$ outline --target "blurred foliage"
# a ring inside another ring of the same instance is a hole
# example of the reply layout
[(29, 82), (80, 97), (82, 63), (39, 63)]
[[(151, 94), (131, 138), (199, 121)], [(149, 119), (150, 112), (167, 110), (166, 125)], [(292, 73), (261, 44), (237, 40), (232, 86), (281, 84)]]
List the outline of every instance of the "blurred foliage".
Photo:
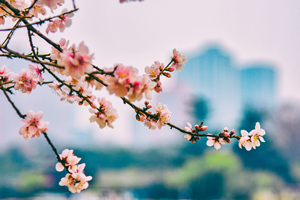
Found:
[[(278, 145), (271, 138), (276, 134), (266, 129), (267, 133), (264, 137), (267, 143), (263, 143), (255, 150), (247, 151), (243, 149), (239, 149), (237, 143), (223, 147), (220, 152), (211, 147), (207, 147), (205, 138), (194, 144), (186, 142), (182, 146), (138, 151), (120, 148), (102, 149), (86, 149), (72, 148), (77, 156), (82, 158), (81, 163), (86, 163), (85, 174), (93, 176), (90, 189), (96, 191), (100, 188), (129, 189), (139, 198), (200, 199), (260, 199), (267, 196), (277, 195), (283, 193), (288, 185), (300, 180), (300, 165), (297, 159), (293, 159), (284, 155)], [(29, 157), (21, 150), (14, 148), (0, 155), (0, 198), (11, 197), (25, 197), (41, 192), (69, 193), (66, 187), (60, 187), (57, 183), (65, 176), (65, 172), (56, 172), (54, 167), (56, 162), (48, 149), (39, 151), (40, 157)], [(267, 114), (266, 112), (248, 107), (244, 112), (240, 127), (248, 131), (252, 130), (256, 122), (260, 121), (263, 128)]]
[[(276, 173), (280, 176), (287, 182), (291, 183), (295, 181), (290, 172), (289, 162), (286, 156), (284, 156), (279, 146), (275, 142), (273, 136), (277, 133), (273, 133), (267, 130), (266, 131), (267, 133), (264, 138), (266, 142), (261, 144), (257, 149), (253, 149), (250, 151), (245, 150), (243, 147), (242, 151), (237, 145), (233, 145), (233, 149), (235, 153), (239, 156), (245, 167), (249, 169), (260, 169)], [(244, 113), (240, 127), (248, 131), (252, 130), (256, 122), (261, 122), (261, 126), (263, 127), (263, 123), (266, 115), (268, 114), (264, 111), (258, 110), (251, 108), (246, 108)]]
[(192, 115), (197, 122), (195, 123), (200, 123), (202, 121), (207, 119), (209, 112), (209, 102), (206, 98), (202, 97), (195, 96), (192, 100), (191, 104), (190, 104), (192, 108)]

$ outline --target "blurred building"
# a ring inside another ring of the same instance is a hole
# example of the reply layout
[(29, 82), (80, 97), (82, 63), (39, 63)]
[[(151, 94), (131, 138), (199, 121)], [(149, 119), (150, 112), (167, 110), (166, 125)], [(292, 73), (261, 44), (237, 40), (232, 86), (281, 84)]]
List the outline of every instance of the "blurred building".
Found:
[(257, 108), (261, 108), (272, 109), (276, 104), (276, 74), (272, 65), (258, 63), (256, 64), (247, 65), (240, 70), (241, 76), (241, 85), (240, 90), (242, 106), (252, 106)]
[(184, 67), (184, 70), (178, 74), (179, 81), (187, 84), (187, 87), (192, 88), (191, 93), (201, 98), (205, 98), (209, 101), (210, 109), (209, 119), (206, 120), (206, 123), (219, 127), (230, 126), (229, 128), (236, 125), (239, 122), (240, 114), (245, 106), (251, 106), (257, 108), (263, 108), (272, 109), (276, 103), (276, 75), (274, 66), (268, 64), (258, 63), (242, 66), (235, 63), (232, 55), (225, 49), (217, 45), (212, 45), (205, 48), (201, 51), (188, 57), (188, 61)]

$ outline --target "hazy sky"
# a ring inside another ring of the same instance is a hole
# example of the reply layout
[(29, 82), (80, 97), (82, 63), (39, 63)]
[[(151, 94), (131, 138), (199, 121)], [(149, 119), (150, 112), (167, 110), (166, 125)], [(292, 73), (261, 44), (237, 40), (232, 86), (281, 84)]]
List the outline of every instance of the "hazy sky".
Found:
[[(296, 0), (215, 0), (146, 0), (142, 2), (135, 2), (119, 4), (118, 0), (79, 0), (75, 2), (80, 9), (73, 18), (73, 24), (62, 33), (54, 34), (50, 33), (49, 37), (58, 42), (61, 36), (78, 45), (83, 40), (95, 56), (94, 64), (103, 67), (110, 67), (117, 63), (121, 63), (139, 68), (142, 73), (145, 66), (149, 66), (156, 60), (167, 63), (174, 47), (184, 54), (189, 54), (202, 48), (211, 43), (217, 43), (230, 52), (235, 62), (240, 65), (261, 61), (275, 65), (278, 69), (279, 87), (279, 98), (286, 101), (292, 99), (300, 100), (300, 85), (298, 76), (300, 75), (300, 58), (299, 54), (300, 46), (300, 1)], [(17, 33), (11, 46), (20, 47), (20, 41), (25, 42), (21, 34)], [(132, 124), (124, 123), (114, 131), (130, 130)], [(88, 115), (82, 128), (92, 127), (98, 129), (97, 125), (88, 123)], [(125, 141), (128, 135), (120, 134), (119, 139)], [(83, 122), (81, 114), (77, 120), (79, 124)], [(127, 107), (123, 108), (126, 112), (131, 110)], [(119, 124), (125, 116), (120, 116)], [(1, 39), (4, 33), (0, 32)], [(118, 98), (117, 103), (121, 104)], [(88, 110), (80, 107), (79, 109)]]
[[(91, 0), (87, 1), (75, 1), (79, 9), (73, 18), (73, 24), (62, 33), (54, 34), (50, 33), (49, 37), (56, 41), (63, 37), (78, 45), (83, 40), (95, 55), (94, 64), (103, 67), (110, 67), (117, 63), (121, 63), (139, 68), (141, 72), (145, 66), (150, 65), (156, 60), (168, 62), (173, 49), (176, 48), (184, 54), (199, 50), (209, 43), (217, 43), (230, 52), (234, 56), (234, 60), (240, 65), (260, 61), (273, 64), (278, 68), (279, 76), (279, 99), (286, 100), (295, 98), (300, 100), (300, 90), (298, 78), (300, 71), (300, 58), (299, 54), (300, 46), (300, 1), (294, 0), (204, 0), (145, 0), (141, 2), (133, 2), (120, 4), (118, 0)], [(19, 36), (18, 40), (25, 40)], [(67, 3), (72, 1), (66, 0)]]
[(296, 98), (300, 100), (300, 85), (298, 79), (300, 72), (300, 11), (300, 2), (287, 0), (204, 0), (145, 0), (141, 2), (135, 2), (119, 4), (117, 0), (92, 0), (87, 1), (76, 1), (80, 9), (74, 18), (72, 27), (65, 32), (70, 40), (77, 43), (83, 39), (95, 54), (95, 63), (101, 66), (112, 66), (115, 62), (142, 68), (153, 63), (153, 61), (158, 60), (167, 62), (173, 48), (177, 48), (180, 52), (187, 53), (197, 50), (211, 42), (220, 44), (231, 52), (238, 64), (244, 64), (249, 62), (262, 61), (277, 65), (279, 72), (279, 97), (283, 99)]

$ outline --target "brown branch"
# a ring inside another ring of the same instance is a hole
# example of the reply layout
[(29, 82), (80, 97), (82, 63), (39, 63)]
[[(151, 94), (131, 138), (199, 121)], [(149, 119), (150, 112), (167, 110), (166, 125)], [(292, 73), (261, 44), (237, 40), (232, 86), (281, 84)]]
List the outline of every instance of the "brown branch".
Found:
[[(9, 58), (14, 57), (27, 60), (31, 62), (41, 64), (53, 66), (57, 68), (64, 69), (64, 67), (62, 66), (56, 65), (58, 64), (48, 62), (44, 62), (30, 58), (28, 57), (33, 57), (32, 55), (28, 56), (29, 55), (24, 55), (10, 49), (2, 45), (0, 45), (0, 50), (4, 50), (3, 49), (7, 51), (9, 53), (7, 54), (0, 54), (0, 56), (9, 57)], [(11, 55), (12, 54), (14, 55)]]
[(55, 43), (47, 37), (42, 34), (41, 32), (36, 29), (31, 25), (28, 22), (21, 14), (19, 10), (10, 5), (7, 1), (3, 0), (0, 0), (0, 3), (2, 3), (10, 9), (16, 16), (20, 17), (20, 20), (26, 25), (29, 30), (35, 33), (43, 39), (48, 43), (61, 52), (62, 52), (61, 46)]
[(11, 100), (6, 91), (6, 90), (2, 85), (1, 80), (0, 82), (0, 87), (8, 101), (12, 106), (20, 118), (25, 119), (26, 117), (26, 115), (23, 115), (15, 105), (13, 101)]
[[(72, 13), (80, 9), (78, 9), (78, 8), (76, 9), (62, 13), (62, 14), (47, 18), (36, 22), (30, 23), (29, 23), (26, 25), (20, 25), (15, 28), (21, 28), (28, 27), (34, 25), (38, 25), (50, 20), (56, 18), (63, 16), (63, 15)], [(12, 29), (10, 28), (6, 29), (0, 29), (0, 31), (8, 31)]]

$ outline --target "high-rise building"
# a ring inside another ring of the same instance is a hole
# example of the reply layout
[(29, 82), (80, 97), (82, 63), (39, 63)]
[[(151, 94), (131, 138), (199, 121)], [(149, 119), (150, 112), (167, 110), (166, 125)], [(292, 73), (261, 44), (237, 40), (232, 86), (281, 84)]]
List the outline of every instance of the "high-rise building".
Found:
[(270, 65), (259, 63), (243, 66), (238, 66), (234, 61), (228, 51), (217, 45), (213, 45), (207, 47), (199, 53), (192, 56), (187, 56), (189, 60), (186, 64), (182, 73), (178, 73), (179, 81), (185, 82), (189, 88), (192, 88), (192, 94), (207, 99), (209, 107), (210, 113), (206, 122), (215, 126), (235, 126), (240, 120), (240, 114), (245, 106), (251, 106), (257, 108), (271, 109), (276, 103), (276, 78), (274, 67)]
[(253, 64), (244, 66), (241, 70), (241, 92), (240, 90), (242, 103), (242, 107), (248, 106), (252, 106), (257, 108), (272, 109), (276, 104), (276, 74), (272, 65), (260, 63)]
[(182, 81), (187, 82), (188, 86), (192, 88), (193, 94), (208, 100), (208, 102), (210, 113), (208, 117), (207, 123), (212, 123), (216, 126), (232, 125), (235, 121), (240, 110), (240, 97), (239, 93), (240, 79), (239, 72), (235, 66), (235, 64), (226, 50), (222, 49), (218, 46), (209, 46), (197, 55), (189, 58), (189, 60), (184, 67), (184, 71), (179, 74), (179, 80)]

